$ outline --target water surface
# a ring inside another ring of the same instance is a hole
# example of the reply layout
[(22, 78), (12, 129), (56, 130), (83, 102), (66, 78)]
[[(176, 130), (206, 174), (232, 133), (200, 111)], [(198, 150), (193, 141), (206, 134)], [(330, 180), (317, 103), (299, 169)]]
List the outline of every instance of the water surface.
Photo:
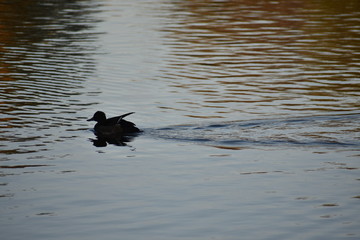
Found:
[[(359, 239), (359, 165), (360, 125), (359, 93), (360, 61), (359, 57), (360, 7), (358, 1), (349, 1), (345, 4), (334, 1), (160, 1), (33, 1), (0, 2), (0, 155), (0, 230), (6, 239), (234, 239), (249, 239)], [(93, 146), (96, 138), (91, 130), (92, 125), (85, 121), (97, 110), (103, 110), (110, 116), (136, 111), (128, 119), (144, 130), (142, 134), (119, 146), (111, 144), (101, 147)]]

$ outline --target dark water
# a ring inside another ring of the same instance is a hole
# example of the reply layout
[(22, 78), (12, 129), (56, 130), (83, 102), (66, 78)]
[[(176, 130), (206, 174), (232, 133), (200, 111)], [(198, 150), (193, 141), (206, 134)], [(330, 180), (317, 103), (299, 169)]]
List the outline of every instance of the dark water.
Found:
[[(47, 1), (0, 1), (0, 228), (3, 239), (299, 239), (358, 239), (360, 234), (359, 202), (360, 92), (360, 4), (356, 1), (253, 1)], [(122, 146), (110, 145), (95, 148), (92, 125), (85, 121), (97, 110), (103, 110), (110, 116), (136, 111), (127, 118), (145, 131)]]

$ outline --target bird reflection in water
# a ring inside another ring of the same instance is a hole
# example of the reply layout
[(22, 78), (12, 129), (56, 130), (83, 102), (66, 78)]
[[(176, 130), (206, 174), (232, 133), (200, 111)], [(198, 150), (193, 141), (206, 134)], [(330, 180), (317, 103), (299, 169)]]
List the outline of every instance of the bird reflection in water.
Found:
[(102, 137), (96, 136), (96, 139), (92, 138), (89, 138), (89, 139), (93, 144), (94, 146), (99, 147), (105, 147), (109, 144), (115, 145), (118, 146), (128, 146), (128, 144), (126, 143), (132, 142), (137, 135), (132, 135), (134, 136), (127, 136), (109, 137)]

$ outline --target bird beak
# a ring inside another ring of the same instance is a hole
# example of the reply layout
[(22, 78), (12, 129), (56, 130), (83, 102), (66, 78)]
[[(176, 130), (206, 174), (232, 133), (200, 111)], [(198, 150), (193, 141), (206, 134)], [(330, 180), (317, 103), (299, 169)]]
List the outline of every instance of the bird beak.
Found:
[(87, 119), (87, 121), (94, 121), (94, 118), (89, 118), (91, 119)]

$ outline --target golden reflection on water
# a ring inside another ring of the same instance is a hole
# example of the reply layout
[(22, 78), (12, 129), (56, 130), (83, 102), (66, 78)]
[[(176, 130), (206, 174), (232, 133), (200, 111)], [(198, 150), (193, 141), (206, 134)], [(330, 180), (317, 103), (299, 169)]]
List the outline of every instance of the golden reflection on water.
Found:
[[(97, 32), (93, 30), (98, 20), (91, 15), (96, 12), (95, 4), (84, 5), (82, 1), (0, 1), (0, 109), (1, 113), (0, 122), (1, 141), (2, 141), (0, 153), (9, 154), (30, 153), (47, 149), (46, 145), (51, 142), (58, 142), (64, 140), (59, 140), (57, 135), (62, 127), (70, 128), (78, 124), (71, 124), (75, 119), (82, 118), (75, 113), (91, 103), (79, 101), (78, 95), (88, 95), (89, 88), (83, 91), (83, 83), (85, 79), (93, 74), (95, 64), (92, 55), (96, 50), (96, 45), (92, 44), (96, 40)], [(57, 133), (52, 139), (53, 132)], [(26, 142), (30, 144), (21, 144)]]
[[(30, 1), (0, 1), (0, 65), (1, 101), (0, 109), (5, 116), (0, 117), (0, 122), (7, 122), (6, 127), (24, 127), (27, 121), (32, 122), (42, 113), (50, 114), (56, 111), (60, 112), (65, 111), (68, 106), (76, 106), (76, 100), (70, 98), (80, 94), (81, 82), (86, 77), (90, 76), (93, 71), (94, 61), (89, 55), (96, 49), (88, 43), (93, 41), (97, 33), (85, 34), (97, 20), (88, 17), (95, 10), (89, 10), (92, 6), (82, 6), (81, 2)], [(69, 102), (63, 101), (65, 97)], [(19, 120), (17, 125), (15, 119)]]
[(171, 81), (170, 85), (186, 98), (177, 101), (177, 109), (191, 109), (192, 113), (185, 116), (197, 118), (222, 118), (226, 113), (228, 118), (239, 112), (254, 114), (288, 114), (337, 111), (349, 111), (358, 110), (360, 105), (358, 100), (360, 87), (359, 78), (360, 66), (359, 55), (353, 54), (360, 51), (359, 39), (360, 27), (360, 9), (358, 1), (349, 1), (346, 5), (332, 1), (268, 1), (178, 1), (171, 4), (172, 13), (163, 30), (166, 34), (165, 42), (171, 49), (166, 67), (162, 69), (164, 76)]

